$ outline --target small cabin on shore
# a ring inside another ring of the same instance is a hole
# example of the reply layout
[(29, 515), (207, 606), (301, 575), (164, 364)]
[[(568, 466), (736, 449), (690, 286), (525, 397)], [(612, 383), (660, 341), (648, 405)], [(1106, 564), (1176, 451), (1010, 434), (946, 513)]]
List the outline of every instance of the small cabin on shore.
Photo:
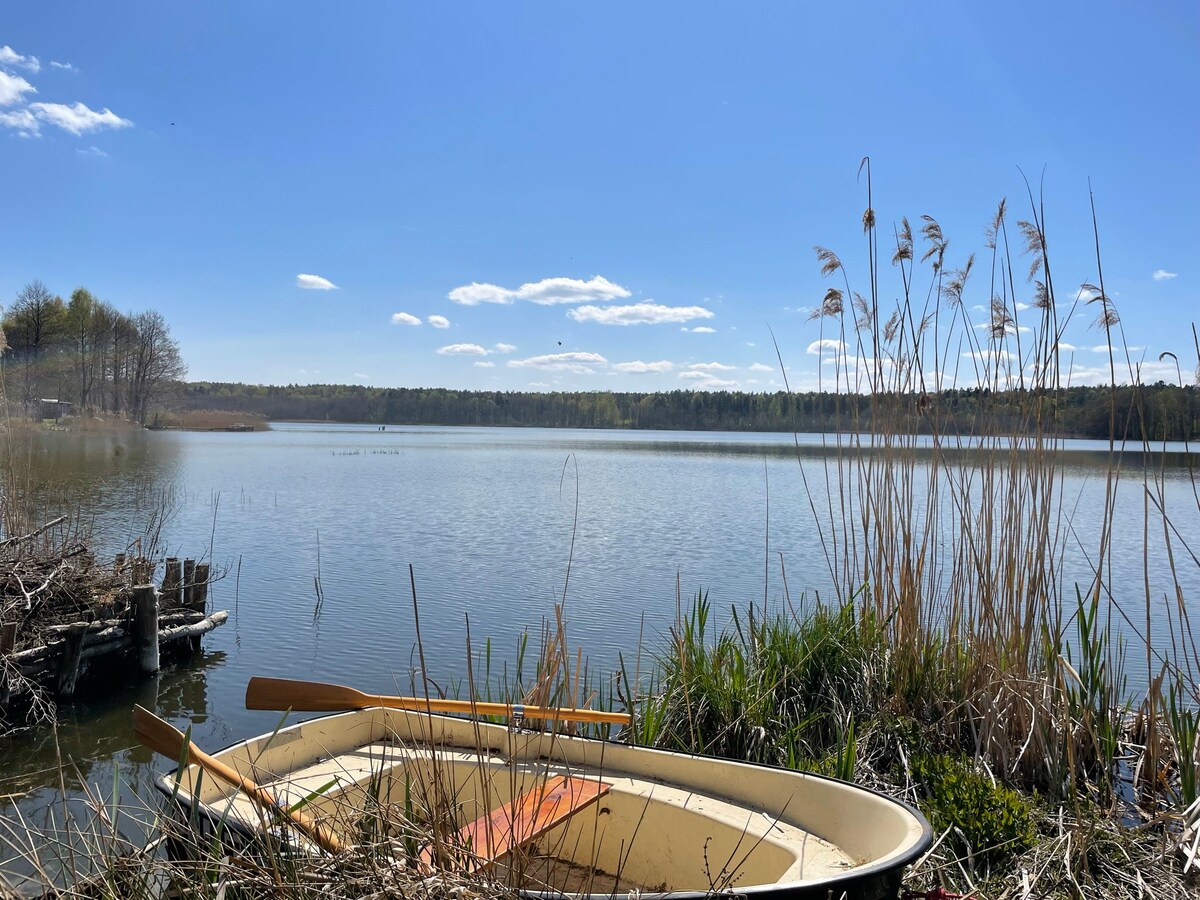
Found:
[(40, 415), (43, 420), (49, 420), (58, 421), (67, 416), (71, 415), (72, 403), (55, 399), (42, 398), (40, 401)]

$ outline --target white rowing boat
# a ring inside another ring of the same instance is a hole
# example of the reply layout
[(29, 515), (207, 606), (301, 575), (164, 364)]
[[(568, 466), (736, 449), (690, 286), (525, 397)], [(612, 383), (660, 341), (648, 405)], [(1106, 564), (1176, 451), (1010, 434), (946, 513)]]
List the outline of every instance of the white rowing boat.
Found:
[[(405, 863), (426, 872), (439, 868), (484, 870), (536, 897), (656, 896), (699, 897), (719, 892), (756, 897), (819, 898), (895, 898), (904, 867), (930, 846), (930, 826), (916, 810), (892, 798), (848, 783), (806, 773), (545, 732), (532, 732), (420, 711), (373, 707), (317, 718), (231, 746), (212, 757), (270, 791), (283, 808), (304, 802), (305, 812), (334, 834), (361, 835), (366, 822), (390, 822), (387, 837), (403, 848), (406, 835), (438, 833), (437, 844), (408, 845)], [(195, 764), (159, 779), (157, 786), (185, 812), (240, 840), (253, 840), (270, 822), (260, 801), (213, 777), (200, 778)], [(295, 842), (310, 843), (300, 832), (292, 832)]]

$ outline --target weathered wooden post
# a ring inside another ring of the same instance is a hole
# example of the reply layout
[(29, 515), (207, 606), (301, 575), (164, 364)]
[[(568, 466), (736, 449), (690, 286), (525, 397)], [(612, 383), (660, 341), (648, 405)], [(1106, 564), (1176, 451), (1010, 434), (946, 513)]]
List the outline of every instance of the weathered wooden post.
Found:
[(144, 673), (151, 674), (159, 671), (158, 616), (158, 594), (154, 584), (145, 584), (134, 588), (134, 621), (133, 625), (135, 645), (140, 668)]
[(57, 684), (57, 692), (60, 697), (69, 698), (74, 694), (79, 674), (84, 635), (87, 631), (87, 623), (77, 622), (71, 625), (65, 636), (65, 641), (60, 657)]
[(153, 564), (146, 558), (142, 556), (138, 556), (133, 559), (130, 566), (130, 575), (131, 587), (135, 588), (150, 582), (153, 572)]
[(182, 599), (182, 570), (181, 561), (175, 557), (168, 557), (165, 561), (165, 565), (161, 591), (163, 607), (177, 607), (181, 605)]
[(182, 576), (183, 580), (183, 606), (188, 609), (194, 609), (195, 583), (196, 577), (195, 573), (196, 565), (195, 559), (185, 558), (183, 562)]
[[(206, 613), (209, 576), (210, 574), (210, 563), (198, 563), (194, 571), (194, 581), (193, 596), (190, 608), (202, 615)], [(195, 635), (190, 639), (192, 652), (197, 653), (201, 650), (202, 635)]]
[(210, 574), (210, 563), (200, 563), (196, 565), (195, 574), (195, 592), (193, 598), (194, 609), (199, 612), (206, 612), (207, 604), (208, 587)]
[(10, 653), (14, 650), (18, 626), (17, 622), (8, 622), (0, 626), (0, 654), (6, 654)]

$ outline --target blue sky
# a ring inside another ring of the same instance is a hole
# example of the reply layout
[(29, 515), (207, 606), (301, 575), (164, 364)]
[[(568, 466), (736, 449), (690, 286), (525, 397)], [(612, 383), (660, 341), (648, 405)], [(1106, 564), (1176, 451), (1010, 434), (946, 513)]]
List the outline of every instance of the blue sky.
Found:
[[(818, 325), (806, 319), (826, 291), (812, 245), (837, 249), (857, 290), (867, 282), (861, 223), (866, 191), (856, 175), (861, 157), (872, 157), (876, 214), (887, 229), (902, 216), (935, 215), (951, 242), (950, 264), (984, 248), (983, 232), (1001, 197), (1009, 197), (1012, 224), (1029, 213), (1021, 171), (1044, 183), (1050, 248), (1059, 298), (1096, 279), (1087, 179), (1096, 191), (1106, 285), (1150, 378), (1175, 376), (1157, 355), (1177, 351), (1190, 379), (1200, 243), (1200, 16), (1195, 3), (871, 4), (113, 2), (8, 5), (0, 22), (0, 303), (36, 277), (64, 296), (81, 283), (121, 309), (162, 311), (195, 379), (506, 389), (652, 390), (697, 387), (774, 389), (780, 381), (769, 329), (777, 336), (794, 388), (816, 385)], [(1102, 337), (1084, 311), (1066, 328), (1077, 383), (1102, 378)], [(967, 287), (967, 306), (988, 304), (986, 278)], [(885, 301), (897, 293), (890, 266), (881, 281)], [(1033, 290), (1018, 277), (1018, 301)]]

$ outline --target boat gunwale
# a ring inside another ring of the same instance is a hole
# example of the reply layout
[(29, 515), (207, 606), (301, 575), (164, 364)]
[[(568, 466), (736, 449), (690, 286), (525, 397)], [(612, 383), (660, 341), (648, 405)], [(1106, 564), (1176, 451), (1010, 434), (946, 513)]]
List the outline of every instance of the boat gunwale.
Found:
[[(637, 895), (644, 900), (698, 900), (715, 897), (817, 897), (838, 887), (848, 896), (847, 886), (856, 882), (870, 882), (895, 873), (898, 886), (900, 872), (929, 849), (933, 841), (932, 825), (918, 809), (905, 801), (879, 790), (818, 773), (807, 772), (776, 765), (626, 744), (578, 735), (556, 735), (557, 738), (600, 745), (615, 745), (662, 757), (708, 761), (783, 773), (827, 782), (881, 799), (904, 812), (922, 831), (911, 845), (896, 856), (859, 865), (842, 873), (814, 880), (764, 883), (714, 892), (710, 890), (642, 891)], [(156, 789), (169, 799), (206, 819), (212, 827), (236, 832), (246, 840), (254, 840), (262, 831), (225, 814), (221, 814), (181, 786), (178, 766), (152, 780)], [(273, 738), (313, 722), (380, 711), (397, 713), (382, 706), (320, 714), (276, 730), (235, 742), (210, 754), (219, 757), (257, 741)], [(612, 893), (573, 893), (550, 890), (519, 890), (519, 894), (532, 900), (612, 900)], [(410, 714), (459, 723), (472, 721), (459, 715), (408, 711)]]

